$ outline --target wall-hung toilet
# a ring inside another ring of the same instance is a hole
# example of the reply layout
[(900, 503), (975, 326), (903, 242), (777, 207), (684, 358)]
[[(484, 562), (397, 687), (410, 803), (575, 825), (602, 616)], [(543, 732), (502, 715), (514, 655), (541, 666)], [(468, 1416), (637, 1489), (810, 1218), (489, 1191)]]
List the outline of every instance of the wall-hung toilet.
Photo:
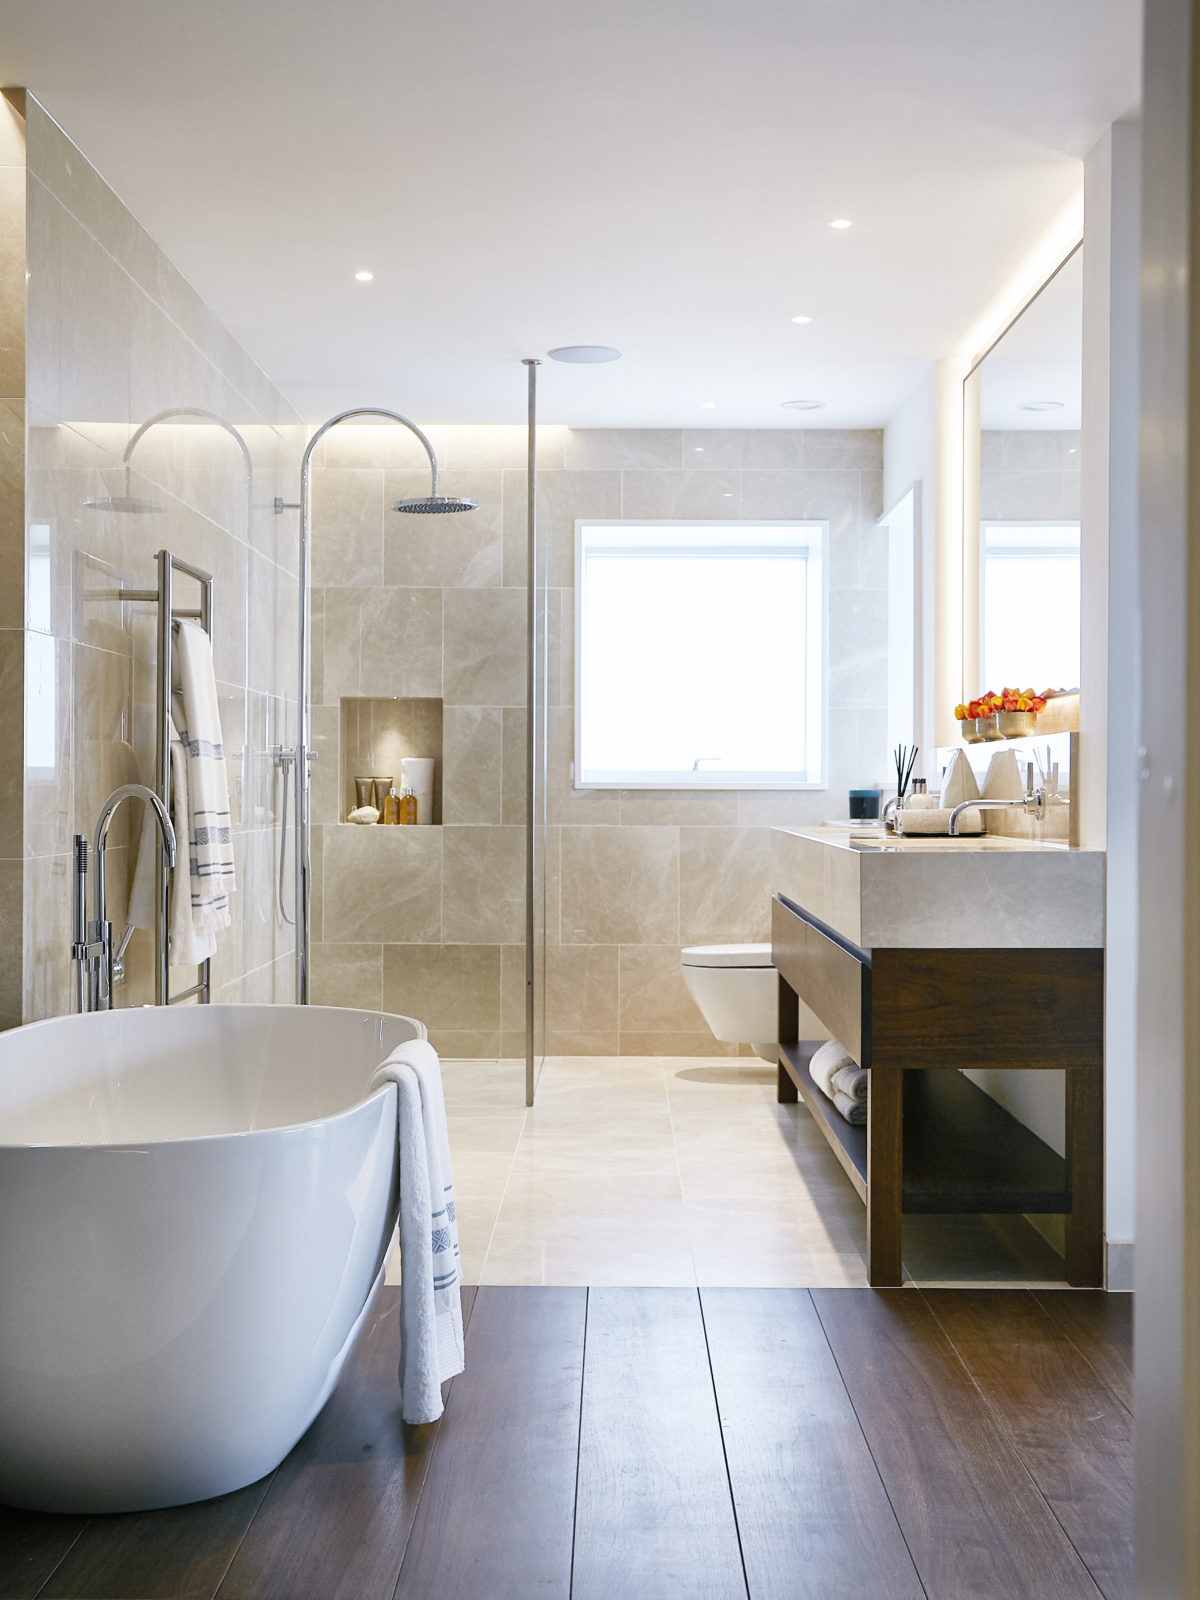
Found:
[(778, 985), (770, 943), (745, 943), (687, 947), (682, 950), (682, 972), (688, 988), (715, 1037), (722, 1042), (750, 1044), (758, 1056), (774, 1064), (777, 1058), (777, 1027)]

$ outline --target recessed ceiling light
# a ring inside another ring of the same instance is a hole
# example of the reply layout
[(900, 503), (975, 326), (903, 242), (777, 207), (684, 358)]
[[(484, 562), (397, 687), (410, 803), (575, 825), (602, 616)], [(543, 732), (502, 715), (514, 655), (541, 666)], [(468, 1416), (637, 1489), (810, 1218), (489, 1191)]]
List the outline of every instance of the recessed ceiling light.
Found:
[(812, 411), (824, 408), (827, 403), (821, 400), (805, 400), (801, 399), (781, 403), (781, 408), (799, 411)]
[(355, 277), (356, 281), (361, 282), (369, 282), (373, 280), (374, 274), (368, 270), (364, 269), (356, 272)]
[(701, 409), (716, 409), (717, 403), (712, 401), (701, 402)]
[(1064, 403), (1056, 400), (1042, 400), (1019, 403), (1017, 409), (1028, 412), (1050, 412), (1064, 409)]
[(694, 449), (696, 453), (703, 453), (704, 447), (696, 446)]
[(832, 229), (841, 231), (851, 228), (853, 224), (852, 220), (845, 218), (835, 218), (827, 224)]
[(812, 319), (809, 315), (797, 315), (790, 318), (790, 321), (799, 325), (805, 325), (811, 323)]
[(557, 347), (548, 351), (548, 356), (556, 361), (572, 364), (600, 364), (620, 359), (622, 352), (612, 347), (585, 345)]

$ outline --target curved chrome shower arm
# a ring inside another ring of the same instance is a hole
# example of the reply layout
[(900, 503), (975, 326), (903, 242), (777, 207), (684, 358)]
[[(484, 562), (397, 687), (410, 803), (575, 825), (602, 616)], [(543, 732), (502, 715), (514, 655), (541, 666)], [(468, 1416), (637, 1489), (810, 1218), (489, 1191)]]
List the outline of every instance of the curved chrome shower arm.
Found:
[(250, 534), (253, 505), (253, 462), (247, 443), (238, 429), (220, 414), (200, 408), (178, 407), (164, 410), (142, 422), (131, 436), (123, 452), (122, 460), (125, 474), (125, 492), (128, 497), (130, 490), (131, 459), (134, 450), (147, 430), (161, 423), (179, 417), (191, 417), (215, 423), (230, 435), (241, 452), (245, 469), (247, 538)]
[(355, 407), (341, 411), (322, 424), (310, 438), (302, 456), (300, 475), (298, 575), (299, 607), (298, 673), (299, 677), (298, 728), (295, 769), (295, 858), (296, 892), (295, 904), (296, 938), (297, 1002), (307, 1005), (309, 992), (309, 938), (311, 893), (310, 810), (311, 761), (317, 753), (311, 749), (311, 649), (309, 551), (311, 528), (311, 463), (317, 445), (334, 427), (356, 417), (375, 417), (398, 423), (413, 433), (426, 451), (432, 471), (432, 496), (439, 495), (439, 468), (430, 440), (416, 424), (398, 412), (378, 407)]

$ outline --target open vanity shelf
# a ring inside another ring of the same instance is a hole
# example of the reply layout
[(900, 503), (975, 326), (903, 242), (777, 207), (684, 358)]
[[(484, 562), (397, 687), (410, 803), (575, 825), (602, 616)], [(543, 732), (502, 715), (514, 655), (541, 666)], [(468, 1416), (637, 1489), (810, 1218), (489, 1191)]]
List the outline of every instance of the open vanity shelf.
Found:
[[(1066, 1160), (976, 1085), (957, 1072), (912, 1069), (904, 1073), (902, 1108), (905, 1134), (900, 1208), (903, 1214), (1062, 1214), (1071, 1212), (1072, 1202)], [(781, 1063), (864, 1201), (868, 1191), (868, 1129), (849, 1124), (814, 1084), (807, 1067), (817, 1041), (781, 1045)]]
[[(901, 1226), (904, 1213), (1063, 1214), (1066, 1220), (1066, 1277), (1072, 1286), (1100, 1286), (1103, 1281), (1103, 948), (862, 947), (800, 905), (778, 895), (772, 906), (772, 957), (779, 976), (779, 1100), (803, 1099), (867, 1208), (868, 1279), (875, 1286), (901, 1283)], [(1066, 1154), (1063, 1158), (960, 1072), (970, 1068), (1063, 1070), (1066, 1088)], [(854, 1128), (840, 1117), (809, 1076), (808, 1063), (817, 1046), (798, 1038), (803, 1006), (870, 1072), (867, 1127)]]

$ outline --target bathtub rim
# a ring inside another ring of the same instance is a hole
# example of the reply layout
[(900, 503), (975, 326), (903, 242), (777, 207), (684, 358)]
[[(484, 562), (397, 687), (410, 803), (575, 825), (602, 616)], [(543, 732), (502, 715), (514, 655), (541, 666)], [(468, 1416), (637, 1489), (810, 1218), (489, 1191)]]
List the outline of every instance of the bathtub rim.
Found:
[[(336, 1124), (354, 1115), (397, 1086), (391, 1082), (385, 1082), (350, 1105), (329, 1115), (261, 1128), (237, 1129), (213, 1134), (172, 1136), (147, 1140), (26, 1141), (8, 1142), (0, 1129), (0, 1153), (27, 1150), (72, 1151), (105, 1150), (138, 1153), (161, 1147), (204, 1146), (220, 1142), (260, 1139)], [(360, 1016), (382, 1017), (409, 1023), (418, 1030), (416, 1039), (428, 1041), (427, 1028), (419, 1020), (400, 1013), (392, 1013), (361, 1007), (303, 1006), (293, 1003), (278, 1005), (271, 1003), (245, 1005), (235, 1002), (219, 1002), (212, 1006), (188, 1008), (196, 1010), (251, 1011), (300, 1011), (345, 1012)], [(67, 1013), (62, 1016), (40, 1019), (7, 1031), (12, 1035), (43, 1028), (77, 1017), (81, 1013)], [(167, 1007), (121, 1008), (121, 1010), (165, 1011)], [(89, 1013), (98, 1016), (113, 1013)]]

